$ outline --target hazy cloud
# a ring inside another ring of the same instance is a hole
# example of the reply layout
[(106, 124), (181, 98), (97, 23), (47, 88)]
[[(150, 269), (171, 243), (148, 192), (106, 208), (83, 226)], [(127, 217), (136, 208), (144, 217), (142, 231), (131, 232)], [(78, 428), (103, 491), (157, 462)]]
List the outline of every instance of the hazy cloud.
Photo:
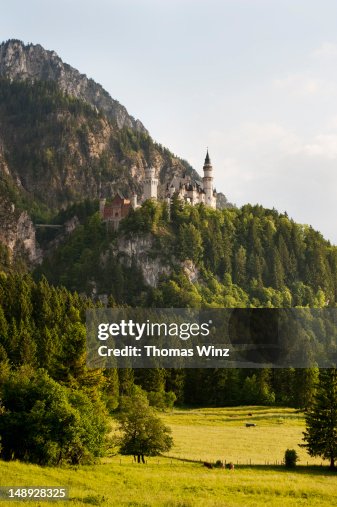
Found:
[(330, 159), (337, 159), (337, 133), (334, 134), (324, 135), (325, 134), (317, 135), (313, 141), (303, 146), (303, 153), (308, 154), (306, 155), (320, 157)]
[(336, 93), (336, 84), (323, 78), (299, 73), (286, 76), (286, 77), (274, 79), (273, 82), (275, 88), (285, 91), (298, 96), (307, 97), (318, 95)]
[(312, 56), (318, 58), (329, 58), (327, 59), (333, 58), (337, 58), (337, 44), (335, 43), (327, 42), (323, 42), (320, 47), (316, 49), (312, 52)]

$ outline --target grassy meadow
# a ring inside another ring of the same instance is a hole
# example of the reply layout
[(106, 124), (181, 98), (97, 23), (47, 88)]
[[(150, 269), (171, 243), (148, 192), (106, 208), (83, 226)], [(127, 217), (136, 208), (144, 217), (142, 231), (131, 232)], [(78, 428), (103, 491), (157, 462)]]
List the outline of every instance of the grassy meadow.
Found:
[[(133, 464), (130, 460), (123, 459), (121, 465), (116, 461), (112, 463), (104, 463), (92, 466), (84, 466), (73, 469), (61, 468), (41, 468), (37, 466), (18, 463), (0, 463), (0, 485), (22, 485), (39, 486), (56, 485), (70, 488), (70, 502), (57, 502), (57, 505), (91, 505), (143, 507), (148, 506), (183, 507), (237, 506), (250, 507), (263, 505), (275, 507), (292, 506), (315, 506), (330, 507), (337, 504), (336, 475), (323, 468), (300, 467), (296, 472), (287, 472), (283, 468), (269, 467), (237, 467), (234, 471), (224, 470), (208, 470), (199, 464), (181, 462), (162, 458), (158, 466), (156, 459), (151, 458), (146, 465)], [(3, 501), (1, 505), (20, 505), (24, 502)], [(27, 504), (36, 507), (45, 503), (32, 501)]]
[[(304, 415), (293, 409), (285, 408), (247, 406), (243, 407), (215, 408), (208, 408), (185, 410), (175, 410), (162, 416), (165, 423), (171, 427), (174, 441), (174, 446), (168, 455), (180, 458), (208, 461), (220, 460), (242, 464), (273, 464), (281, 462), (286, 448), (295, 448), (300, 458), (299, 464), (321, 464), (322, 460), (318, 458), (312, 458), (299, 445), (302, 441), (302, 433), (305, 427)], [(246, 428), (245, 423), (255, 423), (256, 427)]]
[[(57, 501), (57, 505), (75, 505), (192, 507), (197, 506), (241, 506), (245, 507), (262, 506), (329, 506), (337, 504), (337, 475), (320, 466), (321, 461), (308, 458), (304, 450), (297, 447), (300, 442), (304, 425), (303, 415), (291, 409), (280, 409), (261, 407), (236, 407), (219, 409), (174, 410), (161, 416), (172, 429), (175, 445), (168, 457), (149, 458), (146, 465), (133, 463), (131, 457), (116, 457), (106, 458), (96, 465), (58, 468), (40, 467), (17, 462), (5, 463), (0, 461), (0, 485), (17, 486), (61, 486), (70, 488), (70, 502)], [(288, 471), (282, 466), (264, 466), (265, 460), (271, 463), (282, 460), (286, 447), (296, 448), (301, 455), (300, 465), (293, 471)], [(209, 461), (219, 459), (239, 463), (235, 470), (207, 469), (199, 462), (186, 461), (200, 459)], [(10, 503), (3, 501), (1, 505), (22, 505), (22, 502), (11, 501)], [(256, 428), (245, 428), (246, 421), (257, 424)], [(30, 501), (28, 505), (36, 507), (45, 503)], [(252, 466), (245, 465), (251, 458)]]

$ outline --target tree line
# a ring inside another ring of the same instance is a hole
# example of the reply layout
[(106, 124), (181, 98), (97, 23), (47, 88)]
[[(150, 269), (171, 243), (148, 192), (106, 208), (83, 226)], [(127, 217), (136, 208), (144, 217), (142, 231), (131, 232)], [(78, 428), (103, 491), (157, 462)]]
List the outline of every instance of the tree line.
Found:
[[(139, 385), (147, 392), (150, 403), (157, 408), (164, 409), (174, 404), (189, 405), (222, 406), (244, 404), (276, 404), (304, 408), (309, 405), (313, 395), (318, 374), (318, 369), (261, 369), (257, 370), (241, 369), (164, 369), (160, 368), (135, 370), (127, 369), (92, 370), (86, 367), (85, 310), (100, 304), (85, 296), (81, 296), (62, 287), (51, 286), (45, 278), (35, 283), (31, 276), (9, 275), (3, 274), (0, 279), (0, 347), (3, 372), (23, 367), (35, 371), (44, 369), (53, 380), (67, 387), (83, 390), (91, 399), (102, 399), (110, 413), (117, 408), (120, 396), (129, 395), (134, 385)], [(114, 300), (108, 304), (115, 305)]]

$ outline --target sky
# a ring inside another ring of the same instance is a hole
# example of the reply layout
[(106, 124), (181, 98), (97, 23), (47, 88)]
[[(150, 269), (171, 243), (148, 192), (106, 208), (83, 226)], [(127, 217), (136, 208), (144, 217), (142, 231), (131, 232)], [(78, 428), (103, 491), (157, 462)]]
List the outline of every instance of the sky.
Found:
[(230, 201), (240, 206), (246, 203), (258, 204), (284, 212), (299, 223), (310, 224), (332, 242), (337, 243), (337, 2), (332, 0), (28, 0), (12, 0), (1, 5), (0, 32), (2, 41), (13, 38), (42, 45), (46, 49), (55, 50), (63, 60), (103, 85), (112, 96), (125, 106), (132, 115), (141, 120), (154, 139), (188, 161), (201, 173), (207, 146), (213, 163), (216, 189), (224, 193)]

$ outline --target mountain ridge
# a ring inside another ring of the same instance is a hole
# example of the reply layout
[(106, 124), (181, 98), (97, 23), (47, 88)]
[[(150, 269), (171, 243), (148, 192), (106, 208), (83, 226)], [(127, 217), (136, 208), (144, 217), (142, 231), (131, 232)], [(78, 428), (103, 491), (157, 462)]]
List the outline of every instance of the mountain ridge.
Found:
[(111, 120), (115, 122), (119, 128), (127, 127), (148, 134), (148, 132), (140, 120), (136, 119), (128, 113), (127, 109), (116, 100), (112, 98), (108, 92), (99, 84), (62, 60), (55, 51), (45, 49), (39, 44), (24, 44), (21, 40), (11, 39), (0, 45), (0, 77), (15, 80), (27, 80), (33, 83), (35, 80), (46, 81), (55, 81), (63, 92), (80, 99), (84, 100), (101, 111)]

